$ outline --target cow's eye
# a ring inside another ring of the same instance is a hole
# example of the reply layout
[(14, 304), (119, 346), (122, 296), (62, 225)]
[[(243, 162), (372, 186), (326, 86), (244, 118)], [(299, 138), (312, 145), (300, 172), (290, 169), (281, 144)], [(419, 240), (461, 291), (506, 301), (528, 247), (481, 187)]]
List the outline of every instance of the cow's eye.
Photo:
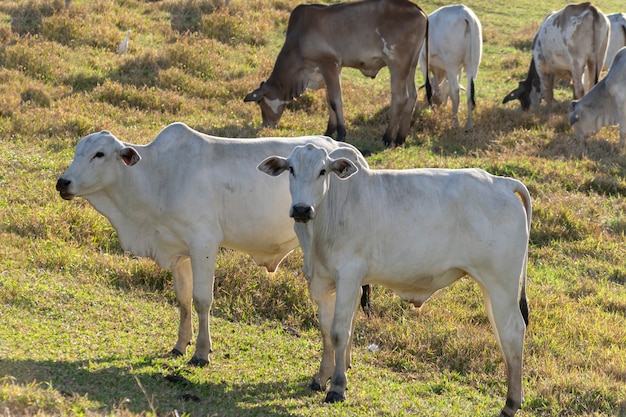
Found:
[(92, 159), (100, 158), (104, 157), (104, 153), (102, 152), (97, 152), (93, 157)]
[(324, 169), (322, 169), (319, 174), (320, 177), (324, 176), (326, 174), (326, 170)]
[(293, 167), (289, 167), (289, 173), (292, 175), (294, 175), (294, 172)]

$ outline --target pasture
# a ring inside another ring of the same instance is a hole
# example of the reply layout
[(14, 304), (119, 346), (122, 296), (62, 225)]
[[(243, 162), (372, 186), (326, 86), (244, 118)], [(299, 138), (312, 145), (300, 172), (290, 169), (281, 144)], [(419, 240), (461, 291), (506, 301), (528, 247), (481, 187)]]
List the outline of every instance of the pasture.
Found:
[[(109, 222), (83, 200), (63, 201), (54, 188), (57, 178), (70, 163), (76, 142), (83, 136), (105, 128), (127, 142), (148, 143), (170, 122), (181, 121), (207, 134), (238, 137), (323, 134), (328, 115), (324, 91), (307, 92), (288, 107), (276, 129), (262, 128), (260, 109), (242, 99), (268, 77), (284, 38), (289, 13), (299, 2), (295, 0), (207, 0), (72, 0), (67, 8), (65, 0), (0, 1), (0, 351), (0, 416), (179, 416), (496, 416), (506, 395), (505, 367), (483, 308), (479, 289), (466, 279), (436, 294), (419, 312), (380, 286), (372, 288), (373, 318), (358, 313), (346, 403), (328, 405), (307, 387), (320, 362), (321, 339), (303, 275), (299, 249), (271, 277), (244, 255), (226, 250), (220, 252), (211, 322), (214, 350), (208, 367), (188, 367), (188, 357), (172, 358), (165, 355), (174, 345), (179, 320), (170, 276), (151, 261), (124, 253)], [(452, 127), (450, 107), (436, 111), (426, 108), (422, 89), (406, 146), (387, 150), (380, 141), (388, 120), (389, 76), (384, 68), (374, 81), (353, 70), (344, 69), (342, 83), (348, 141), (364, 151), (372, 168), (474, 167), (523, 180), (534, 199), (527, 289), (531, 322), (526, 334), (524, 378), (525, 402), (518, 416), (626, 416), (626, 157), (614, 148), (620, 138), (616, 125), (602, 129), (581, 153), (566, 118), (571, 92), (566, 81), (555, 90), (554, 114), (521, 112), (518, 103), (500, 103), (527, 73), (532, 36), (547, 13), (568, 3), (553, 0), (505, 2), (477, 0), (466, 3), (483, 23), (483, 59), (478, 72), (473, 132)], [(623, 1), (603, 0), (596, 3), (605, 14), (625, 10)], [(127, 54), (116, 53), (128, 29), (132, 30)], [(428, 13), (447, 3), (429, 1), (419, 3)], [(465, 96), (462, 92), (459, 121), (466, 118)]]

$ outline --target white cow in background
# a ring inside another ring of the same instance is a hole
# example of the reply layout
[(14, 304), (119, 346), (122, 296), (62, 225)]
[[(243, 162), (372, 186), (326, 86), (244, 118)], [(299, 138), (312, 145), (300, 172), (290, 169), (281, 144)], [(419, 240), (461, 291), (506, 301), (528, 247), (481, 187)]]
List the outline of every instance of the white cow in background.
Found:
[[(209, 136), (196, 131), (181, 123), (175, 123), (164, 128), (152, 142), (146, 145), (134, 145), (122, 142), (106, 130), (86, 136), (77, 144), (73, 162), (57, 181), (56, 188), (65, 200), (82, 197), (89, 201), (95, 209), (107, 217), (117, 232), (122, 247), (133, 254), (152, 258), (161, 267), (172, 271), (175, 292), (180, 312), (178, 339), (171, 353), (183, 355), (192, 339), (192, 302), (198, 314), (199, 324), (196, 348), (190, 364), (207, 365), (212, 347), (209, 326), (209, 316), (213, 298), (215, 262), (219, 248), (223, 246), (250, 254), (258, 264), (273, 272), (286, 255), (299, 245), (292, 222), (289, 217), (290, 195), (286, 178), (278, 183), (257, 171), (256, 166), (261, 158), (277, 154), (288, 156), (295, 146), (311, 142), (328, 150), (353, 147), (326, 137), (312, 136), (287, 138), (235, 139)], [(368, 166), (362, 156), (358, 156), (358, 163)]]
[(433, 89), (433, 103), (445, 105), (449, 96), (451, 100), (455, 126), (458, 126), (459, 93), (462, 70), (466, 72), (467, 84), (466, 93), (467, 97), (468, 115), (465, 130), (473, 129), (472, 111), (475, 106), (475, 89), (474, 85), (482, 55), (482, 27), (479, 20), (472, 10), (461, 4), (442, 7), (429, 14), (429, 32), (430, 68), (426, 63), (426, 48), (422, 47), (420, 55), (420, 66), (425, 80), (432, 71), (431, 85)]
[(533, 56), (531, 60), (527, 77), (524, 81), (520, 81), (518, 88), (510, 92), (503, 100), (503, 104), (515, 99), (519, 100), (523, 110), (538, 109), (541, 99), (545, 100), (548, 113), (552, 112), (553, 98), (553, 89), (556, 78), (566, 76), (571, 78), (574, 99), (579, 99), (594, 85), (599, 81), (601, 71), (606, 56), (610, 27), (609, 19), (594, 4), (587, 3), (570, 4), (560, 10), (552, 12), (544, 19), (533, 40), (532, 46)]
[(598, 132), (603, 126), (619, 124), (620, 136), (619, 148), (623, 149), (626, 144), (626, 47), (622, 47), (616, 55), (607, 75), (586, 94), (582, 99), (572, 101), (570, 105), (569, 122), (572, 127), (579, 142), (580, 146), (584, 146), (585, 138)]
[(617, 53), (622, 47), (626, 46), (626, 13), (614, 13), (606, 15), (610, 23), (610, 35), (604, 67), (605, 71), (609, 69)]
[(494, 176), (477, 169), (457, 169), (369, 170), (344, 157), (349, 150), (341, 150), (341, 157), (311, 144), (297, 147), (289, 157), (273, 156), (262, 161), (258, 169), (275, 177), (288, 170), (292, 202), (289, 215), (296, 220), (296, 232), (302, 244), (310, 295), (317, 302), (324, 347), (322, 362), (311, 386), (323, 391), (330, 379), (331, 385), (325, 401), (333, 402), (345, 400), (351, 331), (360, 286), (367, 283), (377, 283), (391, 288), (403, 299), (420, 307), (435, 292), (466, 276), (473, 278), (482, 290), (486, 311), (507, 364), (508, 380), (507, 400), (501, 415), (512, 417), (522, 404), (522, 361), (525, 330), (529, 318), (525, 287), (529, 236), (532, 213), (530, 196), (525, 186), (515, 179)]

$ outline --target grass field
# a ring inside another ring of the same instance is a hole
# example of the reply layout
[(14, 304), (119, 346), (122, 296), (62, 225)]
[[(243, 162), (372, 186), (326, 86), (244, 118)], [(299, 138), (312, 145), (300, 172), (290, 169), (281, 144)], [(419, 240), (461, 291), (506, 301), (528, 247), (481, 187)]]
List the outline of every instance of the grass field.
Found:
[[(83, 200), (62, 201), (53, 186), (72, 159), (74, 146), (82, 136), (105, 128), (129, 143), (149, 143), (165, 125), (178, 120), (209, 134), (235, 137), (322, 134), (328, 115), (323, 91), (308, 92), (290, 105), (276, 129), (262, 128), (260, 110), (242, 98), (268, 77), (282, 43), (289, 13), (299, 2), (292, 0), (231, 0), (227, 7), (218, 0), (73, 0), (68, 8), (62, 0), (0, 1), (0, 374), (0, 415), (7, 416), (451, 416), (494, 416), (503, 408), (506, 392), (506, 371), (483, 308), (479, 289), (468, 278), (437, 294), (418, 312), (382, 287), (373, 288), (373, 319), (358, 312), (346, 403), (327, 405), (307, 387), (320, 362), (321, 340), (303, 276), (301, 252), (293, 253), (272, 277), (245, 256), (225, 249), (219, 256), (211, 324), (214, 349), (209, 367), (188, 367), (186, 358), (167, 357), (175, 341), (178, 317), (170, 276), (151, 261), (125, 254), (110, 223)], [(369, 152), (368, 161), (375, 168), (476, 167), (523, 180), (534, 198), (528, 292), (531, 315), (526, 337), (524, 379), (526, 401), (519, 416), (626, 416), (626, 200), (626, 157), (615, 150), (620, 135), (616, 126), (608, 127), (589, 140), (584, 155), (579, 152), (566, 115), (571, 93), (565, 82), (558, 87), (554, 114), (521, 112), (517, 103), (500, 104), (527, 71), (531, 38), (547, 12), (564, 7), (565, 2), (519, 0), (515, 2), (469, 1), (483, 25), (484, 49), (478, 79), (474, 130), (468, 134), (452, 127), (449, 108), (432, 112), (421, 93), (406, 146), (387, 150), (380, 141), (388, 120), (389, 76), (385, 69), (372, 81), (347, 68), (342, 81), (348, 141)], [(622, 0), (597, 1), (604, 13), (626, 11)], [(120, 56), (116, 51), (127, 30), (132, 30), (129, 52)], [(419, 4), (429, 13), (446, 3), (430, 1)], [(460, 121), (464, 125), (466, 97), (462, 94)], [(380, 346), (376, 353), (366, 349), (372, 342)]]

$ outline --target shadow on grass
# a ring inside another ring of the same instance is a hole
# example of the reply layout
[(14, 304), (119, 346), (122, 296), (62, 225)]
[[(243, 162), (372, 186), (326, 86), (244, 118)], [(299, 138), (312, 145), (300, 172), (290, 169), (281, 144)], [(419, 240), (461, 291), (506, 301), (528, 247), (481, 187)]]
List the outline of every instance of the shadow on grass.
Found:
[(102, 359), (71, 362), (59, 361), (2, 360), (0, 380), (10, 380), (12, 384), (28, 388), (29, 393), (36, 384), (43, 383), (42, 388), (47, 388), (67, 399), (69, 404), (79, 401), (77, 397), (86, 399), (90, 402), (89, 411), (103, 411), (107, 414), (120, 414), (123, 409), (135, 414), (146, 415), (156, 410), (158, 415), (177, 415), (180, 411), (189, 415), (236, 416), (292, 416), (284, 397), (295, 399), (317, 395), (308, 388), (309, 376), (273, 382), (269, 381), (257, 383), (221, 380), (216, 376), (210, 382), (192, 383), (184, 374), (217, 373), (220, 369), (185, 367), (174, 372), (162, 359), (148, 358), (128, 367), (113, 365), (120, 359), (111, 357)]

